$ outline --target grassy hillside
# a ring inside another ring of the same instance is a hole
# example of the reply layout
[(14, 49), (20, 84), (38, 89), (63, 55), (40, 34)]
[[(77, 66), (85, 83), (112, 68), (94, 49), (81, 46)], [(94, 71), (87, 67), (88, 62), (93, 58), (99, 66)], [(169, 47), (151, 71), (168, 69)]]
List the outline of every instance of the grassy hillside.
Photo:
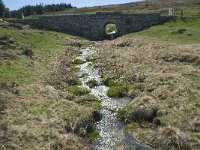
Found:
[(130, 13), (145, 13), (156, 12), (160, 12), (164, 15), (167, 15), (167, 11), (169, 6), (169, 2), (170, 2), (172, 7), (174, 8), (176, 13), (180, 14), (180, 10), (184, 10), (188, 8), (189, 7), (191, 8), (196, 7), (200, 5), (200, 2), (197, 0), (178, 0), (180, 1), (174, 0), (163, 0), (165, 1), (159, 0), (148, 0), (150, 1), (145, 1), (128, 3), (115, 5), (98, 6), (92, 7), (77, 8), (54, 13), (49, 13), (52, 14), (85, 14), (95, 13), (98, 11), (118, 11)]
[(0, 150), (17, 149), (23, 150), (32, 149), (88, 149), (88, 141), (93, 140), (89, 136), (95, 130), (93, 114), (97, 113), (99, 106), (99, 102), (94, 96), (87, 94), (89, 92), (78, 92), (80, 88), (76, 86), (80, 84), (77, 76), (75, 74), (75, 69), (72, 63), (73, 57), (77, 55), (80, 47), (85, 44), (89, 45), (89, 42), (80, 38), (56, 32), (43, 31), (34, 29), (30, 29), (17, 24), (4, 23), (0, 23)]

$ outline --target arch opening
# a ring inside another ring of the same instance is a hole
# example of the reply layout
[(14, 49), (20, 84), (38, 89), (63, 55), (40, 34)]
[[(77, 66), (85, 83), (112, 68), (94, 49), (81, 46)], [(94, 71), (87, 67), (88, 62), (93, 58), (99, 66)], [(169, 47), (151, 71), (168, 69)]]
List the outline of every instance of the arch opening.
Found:
[(118, 28), (116, 24), (112, 23), (109, 23), (105, 24), (104, 28), (104, 32), (107, 38), (108, 39), (113, 40), (115, 38), (118, 31)]

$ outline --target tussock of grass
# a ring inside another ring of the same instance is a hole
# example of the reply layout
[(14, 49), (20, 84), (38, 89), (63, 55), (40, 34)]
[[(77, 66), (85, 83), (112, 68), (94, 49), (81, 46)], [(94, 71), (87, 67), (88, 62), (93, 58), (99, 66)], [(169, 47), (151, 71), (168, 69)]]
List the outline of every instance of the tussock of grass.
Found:
[(178, 129), (170, 127), (159, 128), (158, 130), (155, 134), (152, 140), (156, 149), (169, 150), (169, 149), (184, 150), (190, 150), (192, 149), (188, 139), (187, 136)]
[(82, 73), (79, 77), (79, 78), (83, 78), (89, 75), (86, 73), (83, 74)]
[(118, 86), (119, 84), (115, 81), (113, 81), (115, 80), (110, 77), (104, 77), (103, 80), (103, 84), (110, 87), (113, 86)]
[(80, 65), (80, 64), (84, 64), (85, 62), (79, 59), (74, 59), (73, 62), (73, 64)]
[(112, 86), (108, 89), (107, 94), (109, 97), (124, 97), (126, 94), (126, 89), (124, 87), (117, 85), (119, 86)]
[(77, 51), (77, 56), (81, 56), (83, 52), (79, 51), (78, 53)]
[(158, 110), (155, 99), (154, 99), (150, 96), (145, 96), (141, 95), (143, 96), (139, 96), (136, 98), (129, 104), (125, 107), (119, 110), (118, 113), (118, 118), (119, 118), (124, 122), (128, 123), (135, 122), (140, 122), (138, 123), (145, 122), (149, 122), (153, 123), (154, 120), (157, 116), (157, 112)]
[(95, 60), (92, 56), (88, 56), (86, 59), (87, 62), (94, 62)]
[(94, 86), (98, 86), (98, 82), (94, 79), (90, 79), (87, 83), (87, 85), (91, 88), (96, 87)]
[(78, 95), (84, 95), (89, 93), (89, 90), (85, 88), (77, 86), (73, 86), (69, 88), (71, 89), (70, 90), (73, 94)]
[(79, 139), (75, 134), (64, 134), (59, 136), (58, 134), (55, 139), (56, 140), (51, 141), (48, 146), (48, 148), (53, 150), (66, 149), (79, 149), (88, 150), (86, 149), (90, 148), (83, 143), (81, 143), (80, 144)]
[(95, 140), (98, 136), (99, 134), (97, 129), (95, 128), (93, 131), (88, 134), (89, 141), (91, 142)]
[(89, 94), (90, 95), (85, 95), (77, 98), (75, 101), (77, 103), (81, 105), (90, 106), (92, 106), (94, 108), (99, 108), (100, 106), (100, 102), (98, 98), (96, 96)]

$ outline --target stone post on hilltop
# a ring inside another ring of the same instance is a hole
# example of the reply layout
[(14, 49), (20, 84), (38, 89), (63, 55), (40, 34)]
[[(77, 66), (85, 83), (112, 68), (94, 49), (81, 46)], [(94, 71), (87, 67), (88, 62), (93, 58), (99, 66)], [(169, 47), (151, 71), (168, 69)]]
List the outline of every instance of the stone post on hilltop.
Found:
[(168, 16), (171, 18), (173, 15), (173, 9), (170, 5), (169, 3)]
[(5, 12), (3, 12), (2, 20), (4, 21), (5, 19)]
[(183, 10), (181, 10), (181, 14), (180, 19), (183, 20)]
[(25, 18), (23, 12), (21, 14), (22, 19), (24, 20)]

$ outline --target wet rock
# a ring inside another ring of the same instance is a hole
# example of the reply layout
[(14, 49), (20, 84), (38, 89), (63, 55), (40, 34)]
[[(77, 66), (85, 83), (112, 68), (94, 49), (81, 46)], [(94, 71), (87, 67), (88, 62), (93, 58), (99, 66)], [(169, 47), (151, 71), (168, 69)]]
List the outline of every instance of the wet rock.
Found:
[(101, 120), (102, 116), (103, 115), (99, 112), (101, 111), (94, 111), (93, 114), (93, 118), (95, 121), (96, 122)]

